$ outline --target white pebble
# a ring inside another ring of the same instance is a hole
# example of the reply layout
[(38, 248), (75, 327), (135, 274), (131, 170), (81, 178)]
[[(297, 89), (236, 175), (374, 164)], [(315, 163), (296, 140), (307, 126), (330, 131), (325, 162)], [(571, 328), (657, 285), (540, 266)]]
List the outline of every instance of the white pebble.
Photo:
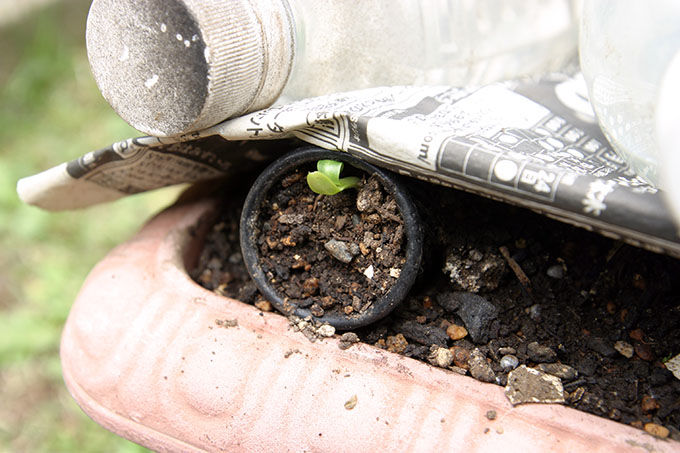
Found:
[(518, 358), (513, 355), (506, 355), (501, 358), (500, 363), (501, 368), (505, 371), (509, 371), (514, 369), (518, 366), (519, 362)]
[(332, 326), (328, 324), (323, 324), (317, 329), (317, 333), (321, 336), (326, 337), (332, 337), (335, 333), (335, 328)]
[(374, 269), (372, 265), (369, 265), (364, 271), (363, 273), (367, 278), (372, 279), (374, 275)]
[(441, 347), (436, 347), (436, 349), (433, 349), (427, 359), (434, 365), (440, 367), (445, 368), (451, 365), (453, 361), (453, 355), (451, 351), (447, 348)]
[(557, 264), (552, 266), (551, 266), (547, 269), (546, 274), (550, 277), (556, 279), (562, 279), (564, 276), (564, 269), (561, 265)]

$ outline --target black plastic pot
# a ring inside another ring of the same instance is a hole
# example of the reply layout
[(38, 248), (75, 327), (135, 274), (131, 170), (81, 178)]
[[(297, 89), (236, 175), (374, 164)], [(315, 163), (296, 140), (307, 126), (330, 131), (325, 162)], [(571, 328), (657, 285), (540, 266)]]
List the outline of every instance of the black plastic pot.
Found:
[[(246, 198), (240, 222), (240, 241), (246, 268), (262, 293), (279, 311), (301, 317), (311, 316), (321, 322), (325, 322), (340, 330), (350, 330), (370, 324), (386, 316), (404, 299), (415, 281), (421, 266), (423, 250), (423, 228), (415, 205), (398, 175), (370, 164), (344, 152), (326, 150), (315, 147), (304, 147), (296, 150), (275, 161), (261, 173), (252, 186)], [(377, 300), (363, 312), (347, 315), (343, 313), (329, 312), (320, 317), (314, 317), (307, 308), (291, 307), (270, 283), (259, 262), (259, 249), (256, 242), (259, 235), (261, 206), (273, 186), (293, 170), (305, 164), (315, 162), (321, 159), (334, 159), (370, 174), (375, 174), (381, 181), (386, 191), (394, 197), (404, 222), (406, 261), (402, 268), (399, 276), (387, 293)]]

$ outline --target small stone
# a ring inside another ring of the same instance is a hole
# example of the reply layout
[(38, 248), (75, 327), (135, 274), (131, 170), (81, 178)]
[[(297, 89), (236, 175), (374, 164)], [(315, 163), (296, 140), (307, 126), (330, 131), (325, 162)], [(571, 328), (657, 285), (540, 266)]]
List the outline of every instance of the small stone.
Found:
[(431, 349), (428, 357), (428, 361), (433, 365), (440, 367), (445, 368), (449, 366), (453, 363), (453, 355), (448, 348), (441, 347), (434, 345)]
[(654, 360), (654, 355), (650, 345), (642, 343), (634, 345), (635, 354), (641, 359), (646, 361), (650, 361)]
[(620, 353), (623, 356), (629, 359), (632, 358), (632, 357), (634, 353), (634, 349), (632, 345), (624, 341), (616, 341), (614, 344), (614, 349)]
[(471, 249), (468, 255), (469, 259), (470, 259), (475, 262), (478, 262), (482, 260), (484, 256), (482, 252), (476, 249)]
[(449, 349), (453, 355), (453, 359), (455, 366), (465, 370), (469, 369), (470, 352), (466, 349), (462, 347), (458, 346), (454, 346)]
[(278, 217), (278, 222), (284, 224), (300, 224), (304, 222), (304, 215), (302, 214), (283, 214)]
[(508, 382), (505, 388), (505, 394), (513, 405), (525, 403), (565, 403), (564, 392), (561, 381), (559, 378), (522, 365), (508, 374)]
[(554, 362), (556, 359), (556, 354), (551, 348), (541, 345), (536, 342), (530, 342), (527, 347), (527, 352), (530, 359), (535, 362), (539, 363)]
[(485, 355), (476, 347), (472, 352), (468, 363), (471, 376), (482, 382), (495, 382), (496, 377), (493, 370), (487, 361)]
[(303, 298), (309, 297), (318, 293), (319, 286), (319, 282), (318, 278), (314, 277), (310, 277), (302, 282)]
[(517, 352), (515, 348), (511, 347), (502, 347), (498, 349), (498, 354), (501, 355), (515, 355)]
[(343, 350), (350, 348), (355, 343), (359, 342), (359, 337), (355, 333), (351, 332), (347, 332), (342, 334), (338, 347)]
[(287, 247), (293, 247), (297, 245), (296, 241), (290, 236), (287, 236), (283, 238), (282, 237), (281, 242), (282, 244)]
[(458, 373), (456, 374), (465, 375), (467, 374), (467, 370), (466, 368), (462, 368), (454, 365), (448, 366), (449, 370)]
[(675, 377), (675, 378), (680, 380), (680, 354), (678, 354), (673, 357), (667, 361), (664, 364), (667, 369), (671, 371), (671, 372)]
[(644, 331), (641, 331), (643, 330), (638, 328), (629, 332), (629, 337), (634, 340), (638, 341), (642, 341), (644, 337)]
[(265, 300), (259, 300), (254, 303), (255, 307), (264, 312), (271, 312), (273, 308), (271, 303), (269, 301)]
[(459, 340), (465, 337), (468, 333), (466, 328), (455, 324), (451, 324), (446, 330), (447, 335), (454, 341)]
[(403, 353), (408, 345), (408, 341), (406, 339), (403, 334), (399, 333), (393, 336), (388, 336), (386, 340), (386, 346), (388, 351), (398, 353), (400, 354)]
[(363, 273), (368, 279), (372, 279), (374, 275), (374, 269), (372, 265), (369, 265), (363, 272)]
[(335, 223), (334, 227), (336, 231), (340, 231), (343, 227), (344, 226), (347, 219), (347, 215), (338, 215), (335, 219)]
[(558, 377), (563, 381), (572, 381), (578, 377), (578, 371), (574, 368), (568, 365), (563, 364), (559, 363), (540, 363), (536, 368), (545, 373)]
[(341, 341), (349, 342), (351, 343), (355, 343), (359, 342), (359, 338), (356, 333), (352, 332), (347, 332), (341, 335)]
[(513, 355), (508, 354), (503, 356), (500, 361), (500, 365), (503, 371), (509, 371), (514, 369), (519, 365), (519, 361), (517, 357)]
[(345, 409), (347, 410), (351, 410), (355, 408), (358, 400), (357, 395), (352, 395), (344, 404)]
[(549, 277), (556, 279), (562, 279), (564, 276), (564, 269), (562, 265), (558, 264), (550, 266), (547, 270), (546, 273)]
[(317, 317), (321, 317), (325, 315), (325, 310), (318, 304), (314, 303), (310, 308), (310, 312), (313, 316)]
[(339, 241), (335, 239), (331, 239), (324, 244), (325, 249), (330, 253), (332, 257), (344, 263), (350, 263), (352, 260), (354, 255), (351, 252), (347, 243), (342, 241)]
[(335, 328), (332, 326), (328, 324), (323, 324), (317, 329), (317, 333), (321, 336), (326, 338), (331, 337), (335, 334)]
[(667, 438), (671, 432), (666, 427), (653, 423), (647, 423), (643, 426), (645, 431), (653, 436), (660, 438)]
[(644, 413), (649, 413), (658, 410), (660, 406), (657, 400), (653, 397), (649, 395), (644, 395), (641, 400), (641, 408)]
[(497, 416), (497, 414), (495, 410), (488, 410), (485, 415), (488, 420), (495, 420)]
[(391, 268), (390, 267), (389, 272), (390, 277), (395, 278), (399, 278), (400, 276), (401, 269), (395, 268)]
[(585, 388), (581, 387), (577, 387), (572, 393), (568, 395), (568, 401), (570, 404), (574, 404), (581, 400), (583, 396), (585, 393)]
[(359, 244), (359, 249), (362, 255), (367, 255), (370, 251), (370, 250), (366, 244), (362, 242), (360, 243)]

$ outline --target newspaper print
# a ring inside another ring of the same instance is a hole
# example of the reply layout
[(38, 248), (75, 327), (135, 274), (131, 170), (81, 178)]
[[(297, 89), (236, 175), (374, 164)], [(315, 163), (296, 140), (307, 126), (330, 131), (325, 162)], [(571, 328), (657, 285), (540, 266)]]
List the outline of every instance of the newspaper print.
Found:
[[(59, 181), (41, 174), (20, 181), (19, 192), (24, 200), (48, 209), (72, 208), (83, 201), (69, 198), (69, 191), (85, 181), (91, 193), (101, 192), (101, 201), (109, 201), (112, 191), (122, 196), (167, 185), (213, 178), (248, 170), (290, 148), (265, 146), (269, 142), (294, 138), (323, 148), (347, 152), (399, 173), (527, 207), (543, 214), (657, 251), (680, 256), (679, 234), (657, 188), (635, 175), (607, 143), (595, 120), (581, 79), (557, 75), (540, 80), (495, 84), (475, 89), (444, 87), (384, 87), (318, 97), (264, 110), (223, 122), (203, 131), (176, 138), (145, 137), (124, 141), (66, 164)], [(100, 202), (94, 194), (86, 204)]]

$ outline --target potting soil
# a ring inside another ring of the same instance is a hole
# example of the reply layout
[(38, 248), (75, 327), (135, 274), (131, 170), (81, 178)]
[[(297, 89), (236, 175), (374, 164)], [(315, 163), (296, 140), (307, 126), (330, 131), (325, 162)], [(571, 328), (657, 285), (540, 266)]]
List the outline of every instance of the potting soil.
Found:
[[(362, 342), (504, 387), (511, 402), (554, 401), (680, 441), (680, 382), (665, 365), (680, 349), (680, 260), (630, 246), (516, 207), (450, 189), (413, 181), (410, 187), (425, 213), (428, 235), (424, 271), (406, 300), (386, 319), (355, 332)], [(238, 238), (238, 223), (242, 199), (231, 194), (209, 235), (193, 276), (205, 288), (269, 311), (273, 308), (258, 292), (242, 264)], [(559, 392), (547, 394), (533, 388), (546, 381)]]

